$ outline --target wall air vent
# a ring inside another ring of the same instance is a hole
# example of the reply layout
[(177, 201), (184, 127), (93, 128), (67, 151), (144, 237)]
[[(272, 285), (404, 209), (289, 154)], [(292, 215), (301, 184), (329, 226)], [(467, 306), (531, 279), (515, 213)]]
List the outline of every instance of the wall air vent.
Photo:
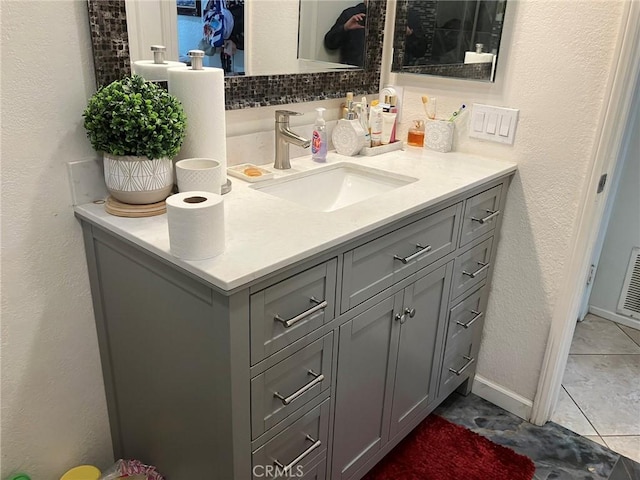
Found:
[(618, 313), (636, 319), (640, 319), (640, 247), (633, 247), (629, 264), (617, 309)]

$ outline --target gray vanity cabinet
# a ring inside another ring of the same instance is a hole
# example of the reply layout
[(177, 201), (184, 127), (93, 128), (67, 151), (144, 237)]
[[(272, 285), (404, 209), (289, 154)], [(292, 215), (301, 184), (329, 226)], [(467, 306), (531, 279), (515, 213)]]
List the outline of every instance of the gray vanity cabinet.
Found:
[(403, 293), (399, 293), (382, 301), (346, 323), (340, 327), (338, 364), (339, 369), (336, 393), (336, 405), (334, 433), (332, 479), (349, 478), (378, 452), (388, 439), (395, 365), (398, 351), (399, 322), (394, 318), (401, 313)]
[(403, 290), (368, 309), (340, 327), (332, 479), (348, 479), (369, 461), (381, 448), (435, 399), (438, 376), (438, 354), (441, 348), (444, 322), (446, 318), (448, 293), (453, 266), (451, 261), (432, 272), (424, 274)]
[(393, 403), (391, 416), (390, 433), (391, 439), (435, 399), (437, 383), (438, 355), (441, 347), (443, 328), (447, 313), (447, 300), (449, 296), (449, 286), (453, 266), (451, 262), (422, 277), (404, 290), (403, 305), (400, 320), (400, 334), (393, 392)]
[(230, 291), (223, 291), (81, 214), (115, 458), (136, 458), (156, 466), (168, 480), (199, 479), (226, 480), (258, 480), (277, 465), (302, 468), (305, 480), (358, 480), (455, 389), (471, 390), (497, 245), (497, 234), (510, 175), (465, 190), (436, 204)]

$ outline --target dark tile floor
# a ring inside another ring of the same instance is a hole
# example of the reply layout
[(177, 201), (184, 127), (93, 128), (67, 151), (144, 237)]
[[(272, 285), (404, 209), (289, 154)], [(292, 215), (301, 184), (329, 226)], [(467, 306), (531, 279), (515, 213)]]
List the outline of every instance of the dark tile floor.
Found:
[(640, 480), (640, 464), (618, 454), (557, 424), (550, 422), (541, 427), (533, 425), (473, 394), (466, 397), (454, 393), (434, 412), (452, 422), (466, 427), (473, 431), (532, 459), (536, 467), (534, 480)]

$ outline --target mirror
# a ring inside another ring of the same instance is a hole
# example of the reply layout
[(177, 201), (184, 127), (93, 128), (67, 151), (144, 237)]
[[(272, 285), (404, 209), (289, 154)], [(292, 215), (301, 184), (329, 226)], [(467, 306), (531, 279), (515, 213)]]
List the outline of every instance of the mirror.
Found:
[[(143, 47), (142, 53), (131, 48), (131, 60), (149, 59), (148, 45), (158, 43), (157, 36), (152, 28), (135, 21), (136, 11), (144, 11), (148, 16), (165, 17), (175, 20), (177, 35), (168, 32), (162, 36), (169, 52), (175, 52), (175, 57), (170, 59), (189, 63), (188, 51), (194, 49), (205, 50), (204, 65), (224, 69), (227, 76), (240, 75), (265, 75), (322, 72), (354, 67), (340, 63), (338, 52), (325, 47), (324, 37), (344, 10), (353, 7), (354, 0), (171, 0), (148, 2), (143, 6), (138, 1), (128, 0), (127, 5), (128, 28), (131, 47), (136, 43)], [(360, 58), (364, 50), (363, 42), (360, 46)], [(154, 9), (162, 11), (154, 15)]]
[[(379, 84), (382, 50), (382, 45), (386, 6), (385, 0), (369, 0), (364, 33), (365, 54), (363, 60), (364, 68), (335, 68), (319, 73), (273, 74), (262, 74), (254, 76), (230, 76), (225, 78), (225, 95), (227, 110), (319, 100), (344, 97), (347, 91), (353, 91), (355, 95), (375, 93), (379, 90)], [(88, 5), (97, 85), (104, 85), (131, 73), (127, 20), (125, 0), (88, 0)], [(277, 37), (278, 23), (272, 18), (264, 27), (269, 32), (271, 38)], [(263, 41), (272, 54), (279, 51), (279, 44)], [(258, 6), (266, 2), (263, 0), (245, 0), (247, 9), (251, 8), (251, 2)], [(294, 42), (294, 51), (298, 49), (297, 37)], [(275, 1), (266, 3), (277, 5)]]
[(398, 0), (396, 14), (392, 71), (398, 73), (424, 74), (487, 81), (494, 81), (506, 4), (506, 0)]

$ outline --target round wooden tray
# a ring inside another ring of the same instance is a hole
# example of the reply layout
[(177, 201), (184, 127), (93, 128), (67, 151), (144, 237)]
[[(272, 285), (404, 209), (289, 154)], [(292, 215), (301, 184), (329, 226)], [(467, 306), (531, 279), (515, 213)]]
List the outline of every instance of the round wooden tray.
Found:
[(109, 196), (105, 203), (105, 209), (107, 213), (115, 216), (135, 218), (148, 217), (159, 215), (166, 213), (166, 203), (164, 200), (153, 204), (137, 205), (123, 203)]

